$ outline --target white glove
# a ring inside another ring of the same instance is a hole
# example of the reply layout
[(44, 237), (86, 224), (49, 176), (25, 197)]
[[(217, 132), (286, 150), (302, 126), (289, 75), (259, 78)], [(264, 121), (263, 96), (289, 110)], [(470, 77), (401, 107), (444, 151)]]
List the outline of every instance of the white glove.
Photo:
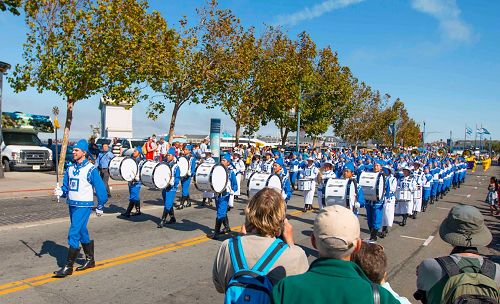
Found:
[(53, 192), (54, 196), (61, 197), (63, 194), (63, 192), (61, 188), (59, 187), (55, 187), (57, 188), (54, 188)]
[(99, 217), (103, 214), (103, 210), (101, 209), (96, 208), (96, 210), (95, 211), (97, 216)]
[(356, 209), (360, 209), (361, 206), (359, 202), (355, 202), (354, 204), (354, 208)]
[(285, 201), (287, 197), (287, 194), (284, 192), (282, 192), (282, 197)]

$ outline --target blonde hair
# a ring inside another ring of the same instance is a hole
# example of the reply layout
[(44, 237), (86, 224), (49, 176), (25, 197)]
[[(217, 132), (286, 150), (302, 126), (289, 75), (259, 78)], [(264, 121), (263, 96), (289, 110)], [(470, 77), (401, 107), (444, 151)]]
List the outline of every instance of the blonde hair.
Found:
[(245, 209), (245, 213), (246, 217), (245, 224), (248, 232), (255, 228), (258, 234), (262, 236), (273, 237), (281, 235), (285, 218), (285, 202), (283, 199), (281, 194), (275, 189), (266, 187), (258, 192), (250, 201)]

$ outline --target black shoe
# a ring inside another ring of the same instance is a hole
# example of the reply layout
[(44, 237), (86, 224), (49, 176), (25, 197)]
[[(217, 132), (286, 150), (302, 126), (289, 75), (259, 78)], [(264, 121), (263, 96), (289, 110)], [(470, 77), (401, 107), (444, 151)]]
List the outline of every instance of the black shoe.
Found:
[(184, 205), (182, 204), (178, 205), (176, 207), (177, 210), (182, 210), (184, 207)]
[(222, 220), (216, 219), (216, 225), (215, 223), (214, 233), (209, 237), (215, 240), (218, 240), (218, 238), (221, 233), (220, 228), (221, 230)]
[(94, 242), (93, 240), (88, 243), (82, 243), (82, 247), (84, 251), (86, 259), (84, 264), (81, 266), (76, 268), (76, 271), (82, 271), (91, 268), (95, 267), (94, 250)]
[(135, 205), (136, 212), (133, 214), (131, 215), (133, 216), (137, 216), (142, 214), (140, 208), (140, 202), (136, 202)]
[(176, 222), (176, 218), (175, 217), (171, 217), (169, 221), (166, 223), (167, 225), (171, 224), (175, 224)]
[(417, 211), (413, 211), (412, 217), (413, 219), (417, 219)]
[(227, 215), (222, 221), (222, 223), (224, 226), (224, 227), (221, 232), (223, 234), (230, 233), (231, 231), (228, 220), (228, 219)]
[(370, 239), (368, 240), (373, 241), (377, 241), (378, 237), (377, 238), (378, 232), (379, 231), (375, 229), (371, 229), (370, 234)]
[(227, 212), (232, 211), (230, 210), (234, 207), (228, 206), (227, 208)]
[(204, 197), (202, 200), (202, 205), (205, 206), (207, 201), (206, 197), (205, 199)]
[(129, 218), (131, 214), (131, 212), (135, 204), (133, 202), (129, 202), (129, 204), (127, 208), (126, 212), (122, 213), (121, 215), (125, 217)]
[(164, 228), (162, 227), (166, 224), (166, 220), (168, 213), (169, 212), (165, 209), (163, 209), (163, 212), (162, 217), (160, 221), (157, 225), (157, 228)]
[(377, 235), (381, 238), (385, 238), (387, 236), (388, 232), (387, 226), (383, 226), (382, 229), (382, 231)]
[(73, 266), (75, 261), (78, 256), (80, 249), (81, 248), (75, 249), (70, 247), (68, 251), (68, 254), (67, 261), (64, 267), (57, 271), (54, 271), (54, 277), (61, 278), (63, 278), (73, 273)]
[(308, 209), (307, 205), (305, 205), (302, 211), (304, 213), (305, 213), (309, 210)]

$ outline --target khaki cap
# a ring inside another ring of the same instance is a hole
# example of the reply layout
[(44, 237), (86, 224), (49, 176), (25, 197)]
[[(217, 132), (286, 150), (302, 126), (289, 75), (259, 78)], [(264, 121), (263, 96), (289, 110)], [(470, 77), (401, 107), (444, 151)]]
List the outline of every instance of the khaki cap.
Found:
[(360, 225), (358, 219), (351, 210), (339, 205), (332, 205), (334, 206), (329, 206), (321, 210), (317, 216), (314, 223), (314, 234), (316, 241), (322, 243), (323, 248), (336, 249), (343, 251), (351, 249), (354, 245), (355, 241), (360, 238)]

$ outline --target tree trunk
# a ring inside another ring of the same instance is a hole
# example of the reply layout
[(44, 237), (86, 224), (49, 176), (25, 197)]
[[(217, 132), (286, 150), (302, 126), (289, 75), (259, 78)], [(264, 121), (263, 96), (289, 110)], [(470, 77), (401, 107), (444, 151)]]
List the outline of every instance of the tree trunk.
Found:
[(289, 131), (289, 128), (286, 127), (282, 129), (280, 128), (281, 141), (281, 145), (284, 146), (286, 145), (286, 143), (290, 129)]
[(75, 102), (72, 98), (67, 98), (67, 108), (65, 124), (60, 154), (58, 167), (57, 174), (62, 175), (64, 171), (64, 167), (65, 159), (67, 148), (72, 121), (73, 115), (73, 110)]
[(239, 145), (239, 141), (241, 129), (240, 121), (238, 120), (236, 121), (235, 122), (236, 126), (235, 135), (235, 146), (238, 146)]
[(168, 136), (168, 142), (171, 146), (172, 142), (174, 133), (175, 124), (177, 115), (181, 105), (180, 106), (180, 102), (176, 102), (175, 101), (173, 110), (172, 112), (170, 124)]

